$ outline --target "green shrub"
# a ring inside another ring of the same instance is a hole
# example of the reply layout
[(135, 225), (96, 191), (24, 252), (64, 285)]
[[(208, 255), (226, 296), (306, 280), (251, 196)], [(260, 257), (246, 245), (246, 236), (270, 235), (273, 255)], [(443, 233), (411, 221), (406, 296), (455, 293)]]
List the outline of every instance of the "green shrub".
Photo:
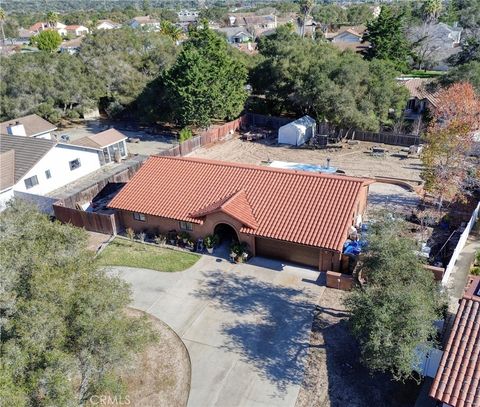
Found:
[(183, 142), (191, 138), (193, 135), (192, 130), (186, 127), (180, 131), (178, 139), (179, 139), (179, 142)]

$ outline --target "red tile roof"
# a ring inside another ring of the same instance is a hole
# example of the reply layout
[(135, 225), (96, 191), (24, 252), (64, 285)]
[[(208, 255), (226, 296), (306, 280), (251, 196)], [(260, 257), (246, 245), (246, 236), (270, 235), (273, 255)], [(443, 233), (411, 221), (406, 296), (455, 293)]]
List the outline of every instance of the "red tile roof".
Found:
[(461, 300), (450, 336), (446, 346), (435, 378), (429, 393), (431, 397), (454, 407), (480, 407), (480, 277), (470, 278), (466, 293)]
[(348, 229), (351, 225), (354, 211), (362, 188), (369, 180), (343, 176), (320, 174), (200, 159), (152, 156), (111, 202), (109, 207), (200, 224), (207, 213), (222, 211), (243, 223), (242, 233), (271, 238), (335, 250), (341, 250)]

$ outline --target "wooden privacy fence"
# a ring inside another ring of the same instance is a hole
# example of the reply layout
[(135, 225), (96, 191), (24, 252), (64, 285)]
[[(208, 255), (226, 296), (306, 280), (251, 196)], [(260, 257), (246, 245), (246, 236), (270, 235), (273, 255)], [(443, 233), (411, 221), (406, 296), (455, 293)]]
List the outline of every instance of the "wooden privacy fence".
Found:
[(392, 133), (379, 133), (354, 129), (353, 128), (349, 129), (338, 128), (326, 122), (320, 122), (317, 127), (317, 133), (325, 135), (334, 136), (338, 139), (346, 138), (348, 140), (354, 140), (378, 143), (392, 145), (406, 146), (417, 145), (422, 141), (420, 136), (402, 134)]
[(60, 222), (73, 225), (73, 226), (85, 228), (86, 230), (105, 234), (115, 235), (119, 231), (120, 225), (116, 216), (114, 213), (100, 213), (88, 212), (81, 210), (65, 207), (61, 202), (57, 202), (53, 207), (55, 216)]
[[(183, 156), (187, 155), (201, 147), (206, 146), (229, 139), (234, 132), (240, 129), (248, 126), (259, 127), (265, 127), (277, 130), (282, 126), (294, 120), (293, 118), (270, 116), (253, 113), (247, 113), (237, 119), (222, 125), (216, 125), (211, 127), (197, 135), (167, 150), (162, 151), (157, 155), (166, 156)], [(317, 126), (317, 133), (330, 135), (340, 139), (344, 138), (353, 140), (364, 141), (393, 145), (405, 146), (418, 145), (421, 141), (420, 136), (390, 133), (378, 133), (353, 129), (346, 129), (338, 128), (326, 122), (320, 122)]]
[(353, 140), (366, 141), (394, 145), (405, 146), (418, 145), (422, 139), (419, 136), (390, 133), (376, 133), (364, 131), (354, 130), (349, 138)]
[(209, 127), (208, 129), (193, 137), (167, 150), (163, 151), (157, 154), (163, 156), (184, 156), (201, 147), (210, 145), (220, 141), (229, 139), (235, 131), (248, 124), (247, 114), (237, 119), (222, 125), (217, 125)]

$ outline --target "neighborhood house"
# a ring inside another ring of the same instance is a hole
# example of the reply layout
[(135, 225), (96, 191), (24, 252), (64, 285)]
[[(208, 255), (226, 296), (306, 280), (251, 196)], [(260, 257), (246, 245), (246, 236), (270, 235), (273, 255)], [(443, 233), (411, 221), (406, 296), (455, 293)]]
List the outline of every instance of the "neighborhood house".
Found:
[(145, 231), (154, 234), (167, 234), (172, 231), (186, 231), (195, 239), (212, 234), (246, 243), (251, 254), (277, 258), (310, 266), (323, 270), (341, 270), (342, 249), (351, 228), (359, 223), (366, 207), (369, 180), (360, 178), (312, 173), (199, 159), (152, 156), (107, 206), (117, 210), (122, 226), (141, 232)]
[(14, 119), (0, 123), (0, 135), (11, 135), (47, 139), (51, 139), (51, 132), (56, 130), (57, 127), (35, 114), (30, 115)]
[(431, 111), (437, 107), (436, 91), (430, 90), (429, 87), (432, 81), (431, 79), (415, 78), (408, 78), (404, 79), (399, 79), (399, 83), (407, 89), (410, 95), (405, 111), (405, 119), (414, 119), (426, 112), (427, 110)]
[(160, 22), (150, 16), (139, 16), (135, 17), (128, 23), (130, 27), (136, 29), (140, 28), (144, 28), (150, 30), (156, 30), (160, 29)]
[(124, 159), (128, 156), (127, 147), (126, 143), (127, 137), (118, 131), (112, 128), (102, 132), (73, 141), (72, 144), (80, 146), (89, 147), (102, 150), (104, 158), (104, 162), (107, 163)]
[(14, 135), (2, 135), (0, 137), (0, 160), (1, 164), (0, 205), (2, 209), (7, 201), (13, 197), (15, 191), (38, 195), (45, 195), (100, 168), (101, 164), (99, 156), (102, 152), (96, 149), (67, 144), (62, 144), (52, 140)]

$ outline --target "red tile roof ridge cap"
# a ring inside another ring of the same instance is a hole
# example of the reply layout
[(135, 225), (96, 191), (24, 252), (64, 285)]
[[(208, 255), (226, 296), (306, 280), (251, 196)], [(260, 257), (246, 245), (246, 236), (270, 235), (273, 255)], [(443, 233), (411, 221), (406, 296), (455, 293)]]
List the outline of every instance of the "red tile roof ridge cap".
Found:
[[(256, 220), (250, 203), (248, 200), (246, 193), (243, 188), (238, 190), (227, 197), (220, 199), (212, 203), (197, 211), (191, 213), (188, 215), (195, 218), (204, 216), (218, 211), (222, 211), (240, 222), (246, 226), (251, 229), (255, 229), (259, 226)], [(232, 211), (228, 210), (227, 206), (238, 198), (243, 195), (247, 203), (251, 213), (254, 222), (246, 221), (246, 220), (235, 215)]]
[(231, 195), (230, 196), (229, 198), (220, 205), (220, 208), (226, 208), (224, 207), (233, 201), (243, 193), (244, 194), (246, 199), (250, 206), (250, 204), (246, 196), (246, 193), (244, 189), (239, 189)]
[(361, 183), (366, 183), (370, 184), (376, 181), (372, 179), (365, 177), (341, 175), (322, 173), (317, 173), (306, 171), (301, 171), (292, 169), (276, 168), (267, 166), (263, 166), (255, 164), (242, 163), (193, 157), (179, 157), (156, 155), (151, 155), (149, 159), (155, 158), (194, 162), (217, 165), (240, 168), (275, 172), (287, 174), (296, 174), (301, 176), (316, 177), (344, 180)]
[(476, 276), (470, 275), (467, 283), (465, 289), (462, 299), (466, 299), (480, 302), (480, 276)]

